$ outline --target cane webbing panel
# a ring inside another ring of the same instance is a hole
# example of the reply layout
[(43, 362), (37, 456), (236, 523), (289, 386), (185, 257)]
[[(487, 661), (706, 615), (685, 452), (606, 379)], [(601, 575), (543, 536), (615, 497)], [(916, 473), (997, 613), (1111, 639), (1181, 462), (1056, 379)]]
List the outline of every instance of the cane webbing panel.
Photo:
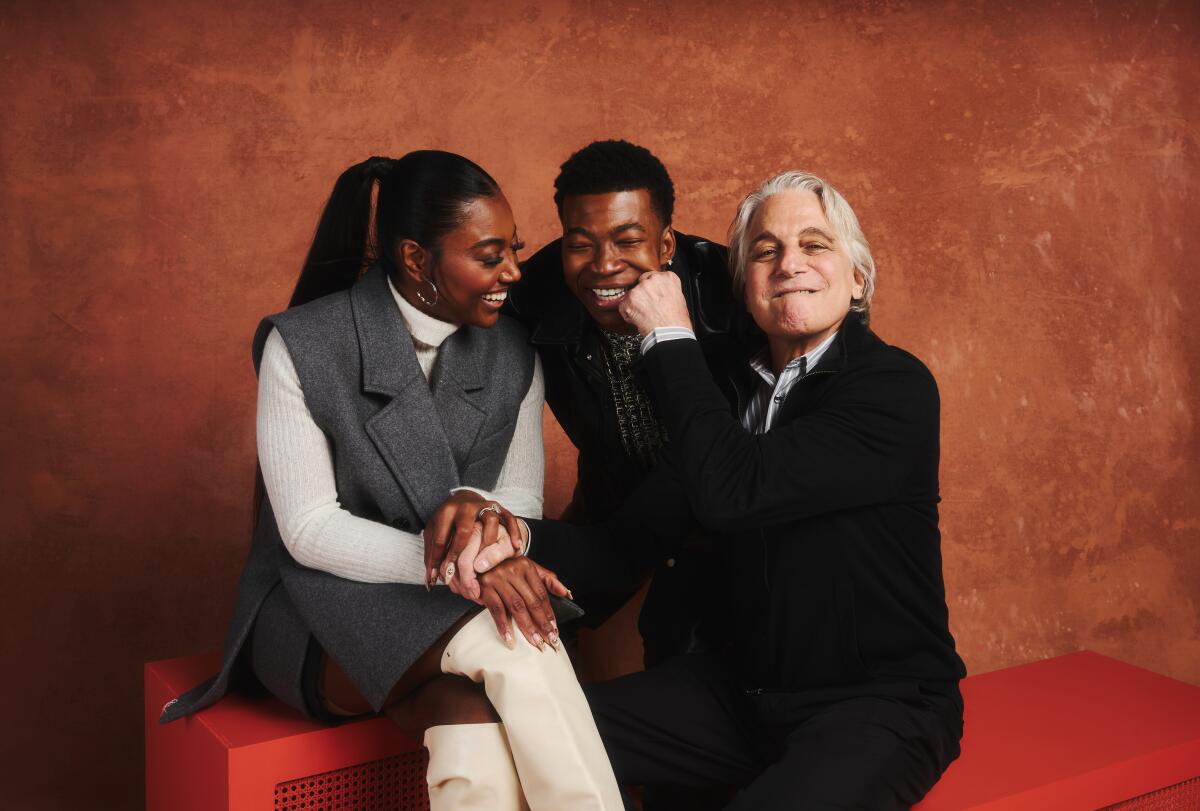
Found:
[(1107, 807), (1100, 811), (1194, 811), (1200, 808), (1200, 776)]
[(425, 777), (428, 758), (424, 748), (412, 752), (277, 784), (275, 788), (274, 810), (279, 811), (429, 811), (428, 794)]

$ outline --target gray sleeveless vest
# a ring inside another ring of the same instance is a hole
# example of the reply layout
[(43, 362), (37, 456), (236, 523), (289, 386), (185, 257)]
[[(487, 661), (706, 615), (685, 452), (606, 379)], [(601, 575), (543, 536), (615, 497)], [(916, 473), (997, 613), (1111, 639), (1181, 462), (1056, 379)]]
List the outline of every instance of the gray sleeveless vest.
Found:
[[(532, 379), (533, 353), (522, 327), (505, 317), (489, 330), (464, 325), (445, 341), (427, 383), (382, 269), (371, 268), (353, 288), (264, 319), (255, 335), (253, 355), (256, 372), (269, 331), (278, 330), (288, 349), (313, 418), (331, 441), (340, 506), (358, 516), (415, 533), (457, 485), (493, 489), (509, 448), (520, 404)], [(285, 550), (268, 499), (263, 501), (250, 554), (242, 574), (220, 672), (167, 705), (159, 720), (165, 723), (208, 706), (223, 695), (250, 653), (257, 676), (277, 697), (304, 711), (301, 677), (311, 634), (378, 711), (399, 677), (473, 605), (442, 587), (427, 593), (424, 586), (359, 583), (299, 565)], [(246, 651), (253, 630), (253, 652)]]

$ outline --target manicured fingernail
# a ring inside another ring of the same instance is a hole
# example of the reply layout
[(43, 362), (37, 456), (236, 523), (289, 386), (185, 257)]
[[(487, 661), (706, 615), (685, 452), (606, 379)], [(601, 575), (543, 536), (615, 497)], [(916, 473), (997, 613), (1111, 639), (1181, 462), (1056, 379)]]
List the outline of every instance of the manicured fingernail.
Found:
[(568, 598), (573, 600), (573, 594), (570, 589), (567, 589), (566, 592)]
[(543, 639), (539, 633), (534, 632), (533, 636), (533, 640), (536, 645), (539, 649), (544, 651), (545, 643)]
[(552, 618), (550, 622), (550, 625), (553, 630), (556, 631), (558, 630), (556, 619)]
[(431, 585), (436, 584), (437, 580), (437, 571), (435, 568), (431, 568), (429, 574), (428, 580), (428, 584)]
[(514, 646), (514, 640), (513, 635), (509, 632), (505, 632), (504, 637), (504, 641), (507, 647), (511, 650)]
[(548, 639), (550, 643), (556, 650), (558, 649), (559, 637), (557, 633), (552, 630), (548, 635)]
[(453, 578), (456, 570), (455, 565), (452, 563), (446, 566), (446, 574), (445, 576), (447, 581)]

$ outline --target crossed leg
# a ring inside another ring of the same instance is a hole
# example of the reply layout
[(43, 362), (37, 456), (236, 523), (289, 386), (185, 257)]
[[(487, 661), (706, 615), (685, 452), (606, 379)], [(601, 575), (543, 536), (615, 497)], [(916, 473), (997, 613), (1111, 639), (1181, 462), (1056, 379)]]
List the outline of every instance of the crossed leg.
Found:
[[(511, 649), (502, 642), (489, 613), (481, 612), (462, 620), (415, 663), (395, 686), (384, 712), (411, 735), (422, 731), (431, 756), (429, 773), (431, 808), (519, 808), (521, 790), (532, 809), (619, 811), (623, 804), (584, 696), (565, 652), (550, 646), (541, 651), (518, 633)], [(326, 663), (322, 696), (328, 709), (351, 713), (368, 708), (333, 662)], [(488, 765), (502, 760), (512, 781), (506, 781)], [(464, 749), (486, 745), (490, 751), (470, 755)], [(491, 723), (498, 715), (503, 724)]]

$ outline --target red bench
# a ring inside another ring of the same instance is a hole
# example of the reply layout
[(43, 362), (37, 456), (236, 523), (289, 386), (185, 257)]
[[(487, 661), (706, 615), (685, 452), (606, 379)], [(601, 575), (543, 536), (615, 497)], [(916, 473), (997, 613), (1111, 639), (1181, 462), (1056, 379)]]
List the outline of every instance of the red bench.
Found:
[(962, 754), (916, 809), (920, 811), (949, 811), (953, 809), (1052, 811), (1114, 807), (1125, 809), (1200, 809), (1200, 688), (1091, 652), (1081, 652), (967, 678), (961, 685), (966, 709)]
[(380, 717), (329, 728), (304, 719), (293, 709), (270, 697), (252, 698), (231, 694), (205, 711), (163, 726), (157, 720), (164, 703), (218, 670), (219, 662), (216, 654), (151, 662), (144, 666), (146, 799), (146, 811), (331, 811), (345, 809), (380, 811), (429, 809), (424, 770), (428, 759), (423, 748), (400, 733), (390, 720)]
[[(1035, 811), (1073, 809), (1200, 809), (1200, 689), (1088, 651), (972, 677), (963, 683), (967, 719), (961, 757), (917, 808), (921, 811), (972, 809)], [(145, 665), (147, 811), (341, 809), (427, 809), (424, 752), (381, 717), (330, 729), (308, 722), (274, 699), (232, 696), (191, 718), (163, 726), (156, 722), (163, 703), (217, 669), (214, 656), (159, 661)]]

